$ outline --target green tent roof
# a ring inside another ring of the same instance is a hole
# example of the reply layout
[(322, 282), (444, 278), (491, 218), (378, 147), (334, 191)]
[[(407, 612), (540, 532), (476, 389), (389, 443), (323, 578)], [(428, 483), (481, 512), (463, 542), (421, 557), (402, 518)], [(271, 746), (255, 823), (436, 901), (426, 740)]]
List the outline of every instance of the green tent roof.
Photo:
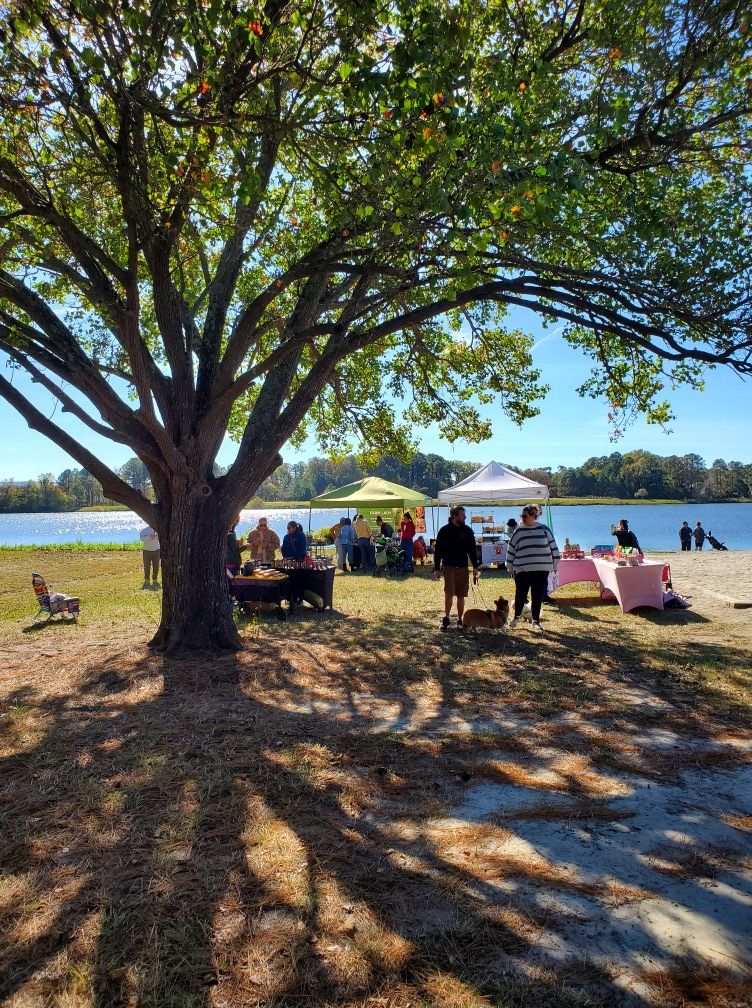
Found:
[(394, 508), (421, 505), (431, 505), (432, 499), (420, 492), (376, 477), (368, 477), (313, 498), (310, 502), (311, 508), (327, 508), (340, 506), (349, 507)]

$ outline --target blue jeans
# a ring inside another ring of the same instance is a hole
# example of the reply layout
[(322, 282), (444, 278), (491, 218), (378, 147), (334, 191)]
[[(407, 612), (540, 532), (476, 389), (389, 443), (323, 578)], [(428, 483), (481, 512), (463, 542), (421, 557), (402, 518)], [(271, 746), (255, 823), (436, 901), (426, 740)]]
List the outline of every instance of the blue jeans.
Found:
[(374, 548), (369, 539), (365, 537), (359, 537), (358, 542), (361, 553), (361, 568), (365, 569), (366, 567), (375, 568), (375, 553)]
[(354, 557), (354, 548), (353, 544), (342, 544), (340, 543), (337, 548), (339, 565), (342, 569), (345, 569), (345, 561), (347, 560), (351, 571), (353, 567)]
[(404, 550), (405, 558), (405, 567), (408, 569), (412, 569), (413, 565), (413, 539), (405, 539), (400, 542), (400, 546)]

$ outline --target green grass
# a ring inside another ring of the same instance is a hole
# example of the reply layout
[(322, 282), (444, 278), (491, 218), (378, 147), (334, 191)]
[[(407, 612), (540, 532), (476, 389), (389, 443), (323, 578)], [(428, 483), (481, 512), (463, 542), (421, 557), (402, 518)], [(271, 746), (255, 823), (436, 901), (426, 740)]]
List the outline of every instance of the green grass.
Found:
[(78, 509), (79, 512), (98, 512), (121, 511), (126, 511), (130, 510), (127, 506), (114, 502), (102, 503), (104, 504), (84, 506)]
[(106, 543), (86, 543), (79, 540), (70, 543), (44, 544), (0, 545), (0, 552), (9, 553), (38, 553), (42, 558), (46, 553), (65, 552), (82, 552), (141, 551), (142, 547), (140, 542)]

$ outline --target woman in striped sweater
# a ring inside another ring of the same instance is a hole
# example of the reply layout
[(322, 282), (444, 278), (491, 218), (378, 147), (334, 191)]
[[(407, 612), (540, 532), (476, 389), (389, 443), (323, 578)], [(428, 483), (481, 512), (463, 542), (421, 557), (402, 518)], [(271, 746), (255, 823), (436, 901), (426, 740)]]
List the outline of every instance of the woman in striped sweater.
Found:
[(534, 504), (523, 508), (521, 515), (521, 524), (517, 526), (510, 539), (507, 550), (506, 567), (515, 580), (515, 593), (514, 616), (509, 628), (515, 628), (530, 593), (531, 601), (532, 630), (541, 633), (540, 612), (549, 573), (556, 570), (560, 559), (559, 549), (549, 528), (537, 521), (538, 509)]

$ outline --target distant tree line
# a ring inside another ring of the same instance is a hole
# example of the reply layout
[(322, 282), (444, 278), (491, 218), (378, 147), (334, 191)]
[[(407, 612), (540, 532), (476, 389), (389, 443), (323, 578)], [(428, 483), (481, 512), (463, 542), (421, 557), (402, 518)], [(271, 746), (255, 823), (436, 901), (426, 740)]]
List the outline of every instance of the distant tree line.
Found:
[[(578, 467), (523, 468), (510, 461), (509, 467), (534, 480), (548, 485), (551, 497), (609, 497), (647, 499), (711, 500), (752, 497), (752, 463), (728, 462), (717, 458), (709, 468), (698, 454), (663, 457), (640, 450), (590, 458)], [(417, 453), (408, 464), (388, 455), (375, 467), (360, 468), (354, 455), (337, 462), (322, 458), (314, 458), (305, 462), (281, 465), (261, 486), (258, 496), (266, 501), (306, 500), (339, 486), (373, 475), (417, 489), (433, 497), (442, 489), (471, 474), (482, 463), (448, 460), (438, 455)]]
[[(548, 485), (551, 497), (610, 497), (644, 499), (718, 500), (752, 497), (752, 464), (716, 459), (709, 467), (698, 454), (662, 457), (640, 450), (589, 458), (579, 467), (525, 468), (509, 462), (509, 467), (534, 480)], [(435, 454), (417, 453), (408, 464), (392, 456), (384, 457), (376, 467), (361, 467), (353, 455), (338, 461), (317, 457), (304, 462), (281, 465), (261, 486), (257, 497), (266, 501), (304, 501), (337, 487), (372, 475), (405, 485), (433, 497), (442, 489), (468, 476), (478, 468), (480, 463), (449, 460)], [(85, 469), (67, 469), (56, 478), (50, 473), (22, 484), (10, 480), (0, 481), (0, 512), (58, 512), (107, 503), (100, 484)], [(124, 464), (117, 473), (127, 482), (151, 497), (148, 474), (142, 462), (134, 457)]]
[[(35, 480), (16, 482), (12, 479), (0, 480), (0, 513), (64, 512), (77, 510), (83, 507), (112, 503), (103, 495), (101, 484), (86, 469), (65, 469), (57, 478), (52, 474), (42, 474)], [(119, 476), (139, 489), (149, 491), (148, 473), (142, 462), (134, 457), (119, 470)]]

